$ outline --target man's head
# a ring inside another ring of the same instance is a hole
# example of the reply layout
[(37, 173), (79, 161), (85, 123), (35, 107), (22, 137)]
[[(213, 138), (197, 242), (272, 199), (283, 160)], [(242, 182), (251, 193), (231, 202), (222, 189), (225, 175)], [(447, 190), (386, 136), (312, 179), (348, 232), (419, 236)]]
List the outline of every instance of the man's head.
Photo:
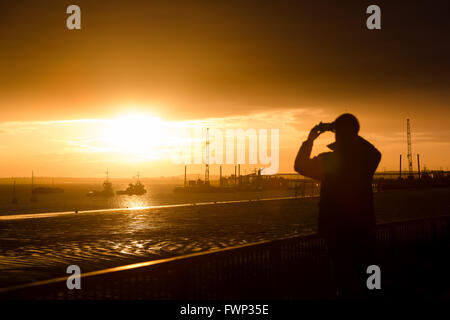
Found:
[(338, 143), (350, 141), (357, 137), (360, 128), (359, 123), (357, 119), (353, 114), (346, 113), (339, 116), (335, 121), (335, 136)]

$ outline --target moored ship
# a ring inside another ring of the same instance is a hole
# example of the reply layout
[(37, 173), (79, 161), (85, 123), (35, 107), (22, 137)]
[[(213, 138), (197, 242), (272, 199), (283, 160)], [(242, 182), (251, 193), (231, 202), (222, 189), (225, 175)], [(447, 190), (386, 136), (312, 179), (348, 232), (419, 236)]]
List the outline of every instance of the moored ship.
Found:
[(92, 190), (87, 193), (86, 196), (91, 197), (111, 197), (115, 195), (112, 187), (112, 183), (109, 180), (109, 173), (107, 170), (106, 174), (106, 178), (104, 182), (103, 183), (103, 190), (100, 191), (96, 190)]
[(126, 190), (121, 190), (116, 192), (117, 195), (142, 195), (146, 193), (147, 192), (144, 185), (140, 182), (139, 177), (139, 173), (137, 176), (137, 182), (134, 184), (130, 183), (127, 188)]

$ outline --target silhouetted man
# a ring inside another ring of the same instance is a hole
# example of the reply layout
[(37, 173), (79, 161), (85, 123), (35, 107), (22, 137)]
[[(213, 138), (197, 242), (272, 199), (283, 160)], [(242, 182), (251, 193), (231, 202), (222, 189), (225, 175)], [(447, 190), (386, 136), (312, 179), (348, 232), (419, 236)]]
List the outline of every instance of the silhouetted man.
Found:
[[(358, 135), (359, 129), (359, 123), (355, 116), (348, 114), (342, 114), (333, 123), (316, 125), (310, 132), (307, 140), (302, 144), (295, 161), (295, 170), (302, 175), (321, 181), (321, 192), (319, 208), (319, 232), (326, 240), (335, 275), (338, 293), (340, 297), (359, 297), (366, 291), (367, 267), (373, 263), (372, 252), (375, 239), (375, 218), (373, 205), (372, 178), (381, 158), (381, 153), (370, 143)], [(322, 153), (312, 159), (310, 156), (314, 140), (325, 131), (335, 131), (335, 142), (327, 146), (334, 152)]]

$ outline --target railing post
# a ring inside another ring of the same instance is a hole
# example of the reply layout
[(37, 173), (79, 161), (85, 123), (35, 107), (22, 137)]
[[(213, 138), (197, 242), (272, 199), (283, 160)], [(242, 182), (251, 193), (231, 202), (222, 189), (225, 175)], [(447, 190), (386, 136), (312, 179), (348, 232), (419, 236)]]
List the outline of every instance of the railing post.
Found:
[(281, 246), (276, 246), (271, 244), (269, 248), (269, 270), (270, 292), (267, 298), (271, 299), (279, 297), (280, 289), (280, 279), (282, 274), (281, 265)]
[(437, 228), (436, 223), (437, 225), (437, 219), (432, 218), (430, 222), (431, 224), (431, 241), (433, 248), (436, 248), (437, 244), (438, 246), (437, 232)]
[(389, 270), (388, 269), (389, 278), (391, 278), (387, 281), (391, 281), (393, 285), (396, 277), (395, 272), (396, 274), (396, 255), (397, 243), (397, 239), (396, 224), (389, 226), (390, 242), (389, 255), (387, 263)]

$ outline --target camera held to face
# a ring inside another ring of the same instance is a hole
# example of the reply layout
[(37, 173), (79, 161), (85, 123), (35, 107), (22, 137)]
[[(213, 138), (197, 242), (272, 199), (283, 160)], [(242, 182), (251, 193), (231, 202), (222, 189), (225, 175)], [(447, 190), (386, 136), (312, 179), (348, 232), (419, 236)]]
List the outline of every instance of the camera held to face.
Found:
[(317, 128), (319, 130), (317, 131), (324, 132), (329, 131), (334, 132), (335, 130), (335, 124), (334, 122), (330, 123), (323, 123), (321, 121)]

